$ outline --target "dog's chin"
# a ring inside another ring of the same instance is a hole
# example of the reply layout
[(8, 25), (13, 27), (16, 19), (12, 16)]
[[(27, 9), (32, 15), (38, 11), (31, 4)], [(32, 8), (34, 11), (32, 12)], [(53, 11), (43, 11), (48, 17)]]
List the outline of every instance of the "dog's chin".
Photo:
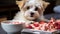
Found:
[(34, 20), (36, 18), (34, 17), (24, 17), (29, 20)]

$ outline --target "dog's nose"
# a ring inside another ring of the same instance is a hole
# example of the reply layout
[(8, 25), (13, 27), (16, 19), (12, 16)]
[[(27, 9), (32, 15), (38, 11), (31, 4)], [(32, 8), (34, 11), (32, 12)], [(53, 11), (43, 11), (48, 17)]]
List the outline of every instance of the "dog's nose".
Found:
[(31, 13), (31, 17), (33, 17), (34, 13), (32, 11)]
[(31, 11), (31, 15), (34, 15), (33, 11), (32, 13)]

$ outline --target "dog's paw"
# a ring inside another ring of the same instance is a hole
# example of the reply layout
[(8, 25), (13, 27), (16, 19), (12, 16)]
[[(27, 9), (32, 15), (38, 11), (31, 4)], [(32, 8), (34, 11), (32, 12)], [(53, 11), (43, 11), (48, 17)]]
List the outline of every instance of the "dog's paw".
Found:
[(33, 21), (26, 21), (26, 24), (29, 24), (35, 22)]
[(44, 21), (49, 22), (51, 20), (45, 19), (44, 20)]
[(50, 20), (43, 18), (45, 19), (40, 19), (43, 21), (49, 22)]

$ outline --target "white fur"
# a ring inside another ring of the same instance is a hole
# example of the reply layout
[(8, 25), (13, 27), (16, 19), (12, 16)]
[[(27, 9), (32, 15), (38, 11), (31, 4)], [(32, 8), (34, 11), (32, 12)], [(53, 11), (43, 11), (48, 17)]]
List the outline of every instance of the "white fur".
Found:
[[(37, 18), (37, 20), (46, 20), (44, 19), (43, 12), (44, 11), (43, 3), (38, 0), (28, 0), (23, 7), (21, 11), (18, 12), (14, 18), (13, 21), (20, 21), (20, 22), (30, 23), (30, 22), (33, 22), (33, 20)], [(34, 9), (37, 7), (40, 9), (40, 14), (39, 14), (39, 11), (35, 11)], [(31, 15), (30, 14), (32, 12), (34, 13), (34, 16), (33, 17), (30, 17)], [(29, 5), (30, 9), (26, 10), (26, 7), (28, 7)], [(33, 6), (31, 7), (31, 6)], [(35, 16), (37, 16), (35, 17)], [(26, 11), (25, 11), (26, 10)], [(25, 18), (26, 17), (26, 18)], [(28, 19), (27, 19), (28, 18)]]
[(17, 21), (26, 23), (30, 23), (34, 21), (30, 21), (26, 19), (23, 15), (24, 15), (24, 14), (23, 10), (22, 12), (18, 12), (12, 21)]

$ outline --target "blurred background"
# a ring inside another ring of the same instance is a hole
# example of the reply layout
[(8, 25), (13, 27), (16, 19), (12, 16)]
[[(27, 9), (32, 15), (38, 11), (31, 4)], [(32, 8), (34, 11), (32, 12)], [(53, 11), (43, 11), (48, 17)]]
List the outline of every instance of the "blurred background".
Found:
[[(16, 0), (0, 0), (0, 22), (5, 20), (9, 20), (13, 19), (13, 18), (15, 14), (16, 13), (20, 10), (19, 9), (17, 5), (16, 4)], [(44, 15), (55, 13), (53, 10), (53, 9), (55, 6), (60, 4), (60, 0), (45, 0), (43, 1), (50, 2), (50, 4), (45, 10)], [(18, 0), (20, 1), (22, 0)]]

